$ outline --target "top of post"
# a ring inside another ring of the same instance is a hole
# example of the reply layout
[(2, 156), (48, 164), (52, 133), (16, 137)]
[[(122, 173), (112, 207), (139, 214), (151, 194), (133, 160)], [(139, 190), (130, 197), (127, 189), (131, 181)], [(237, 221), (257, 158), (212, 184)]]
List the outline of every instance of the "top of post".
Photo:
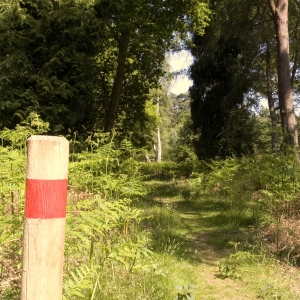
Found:
[(32, 135), (27, 141), (27, 167), (26, 178), (29, 179), (53, 180), (62, 179), (67, 179), (68, 175), (69, 146), (69, 143), (66, 138), (62, 137), (50, 136)]
[(28, 142), (32, 140), (49, 141), (59, 141), (66, 142), (68, 143), (67, 139), (65, 137), (55, 136), (39, 135), (33, 135), (29, 137), (27, 141), (28, 141)]

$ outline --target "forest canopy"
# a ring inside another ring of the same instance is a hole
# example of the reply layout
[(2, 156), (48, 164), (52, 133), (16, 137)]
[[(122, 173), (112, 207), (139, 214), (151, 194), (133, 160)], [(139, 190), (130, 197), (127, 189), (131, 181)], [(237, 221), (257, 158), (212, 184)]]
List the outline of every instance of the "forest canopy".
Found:
[[(199, 158), (238, 156), (254, 153), (258, 150), (278, 152), (281, 142), (298, 147), (298, 134), (294, 106), (299, 90), (299, 21), (300, 3), (295, 0), (264, 1), (230, 0), (213, 1), (179, 0), (170, 1), (162, 0), (136, 1), (98, 0), (85, 2), (69, 0), (27, 0), (23, 1), (7, 0), (0, 3), (0, 129), (12, 129), (23, 122), (28, 122), (32, 113), (36, 113), (45, 122), (49, 123), (49, 134), (75, 136), (85, 139), (97, 132), (113, 133), (120, 140), (127, 138), (136, 146), (151, 148), (157, 141), (157, 135), (162, 133), (162, 144), (171, 157), (175, 142), (179, 148), (184, 144), (194, 148)], [(177, 119), (178, 111), (174, 113), (175, 95), (170, 95), (168, 89), (172, 75), (166, 62), (166, 52), (179, 51), (184, 48), (190, 50), (194, 58), (189, 75), (193, 82), (190, 92), (189, 108)], [(268, 101), (268, 113), (257, 108), (262, 98)], [(179, 129), (189, 130), (188, 139), (181, 139)], [(185, 112), (190, 109), (191, 117)]]
[[(217, 2), (209, 0), (209, 7), (212, 12), (210, 23), (203, 36), (194, 33), (191, 51), (195, 59), (190, 71), (190, 76), (193, 81), (193, 85), (190, 90), (192, 100), (191, 105), (191, 111), (194, 129), (198, 136), (195, 146), (199, 158), (214, 157), (240, 156), (244, 154), (253, 154), (257, 148), (261, 149), (262, 135), (267, 139), (270, 147), (277, 152), (279, 145), (279, 135), (283, 134), (284, 143), (298, 146), (297, 123), (295, 117), (293, 100), (299, 92), (299, 19), (300, 6), (299, 1), (289, 1), (285, 0), (271, 1), (222, 0)], [(269, 109), (271, 133), (266, 134), (266, 130), (260, 127), (262, 118), (257, 119), (257, 113), (252, 108), (257, 106), (263, 98), (267, 99)]]
[[(202, 34), (209, 20), (209, 11), (206, 4), (194, 0), (184, 1), (164, 1), (160, 0), (144, 1), (92, 1), (86, 2), (67, 0), (62, 1), (42, 0), (32, 0), (20, 1), (11, 0), (1, 3), (0, 18), (0, 88), (1, 92), (0, 103), (0, 127), (13, 128), (28, 117), (32, 111), (38, 113), (43, 121), (50, 122), (50, 134), (71, 134), (86, 135), (97, 130), (109, 132), (117, 126), (120, 135), (126, 136), (132, 132), (137, 133), (137, 142), (143, 134), (139, 131), (147, 131), (146, 103), (150, 100), (154, 101), (150, 91), (159, 88), (161, 79), (165, 73), (164, 67), (165, 52), (176, 46), (175, 35), (185, 40), (190, 29)], [(147, 142), (142, 139), (141, 146)]]

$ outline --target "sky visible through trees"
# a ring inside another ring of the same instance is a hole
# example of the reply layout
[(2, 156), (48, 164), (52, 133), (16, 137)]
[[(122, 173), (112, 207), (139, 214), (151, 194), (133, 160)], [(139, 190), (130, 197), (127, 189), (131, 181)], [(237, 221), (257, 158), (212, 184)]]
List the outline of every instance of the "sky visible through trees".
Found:
[(192, 81), (189, 78), (187, 74), (188, 69), (193, 61), (194, 59), (188, 50), (181, 50), (181, 51), (171, 54), (167, 59), (171, 67), (172, 72), (178, 72), (183, 71), (183, 74), (181, 74), (175, 77), (171, 82), (169, 91), (172, 93), (177, 94), (186, 93), (191, 85), (192, 85)]

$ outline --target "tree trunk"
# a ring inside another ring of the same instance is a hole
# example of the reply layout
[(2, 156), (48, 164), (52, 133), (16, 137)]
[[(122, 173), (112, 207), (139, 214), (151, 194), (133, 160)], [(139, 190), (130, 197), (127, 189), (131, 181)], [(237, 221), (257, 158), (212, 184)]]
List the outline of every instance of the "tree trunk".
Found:
[(109, 132), (113, 129), (115, 121), (117, 117), (117, 114), (121, 95), (123, 82), (124, 78), (125, 66), (127, 55), (128, 48), (129, 44), (129, 36), (127, 32), (122, 32), (119, 41), (119, 45), (118, 62), (115, 77), (111, 94), (111, 98), (110, 103), (108, 109), (106, 113), (106, 117), (104, 129), (104, 132)]
[(272, 148), (276, 151), (274, 152), (278, 152), (279, 148), (279, 141), (277, 129), (278, 118), (276, 112), (274, 104), (273, 93), (271, 75), (271, 56), (270, 45), (269, 41), (267, 41), (266, 60), (266, 68), (267, 86), (267, 90), (266, 95), (267, 93), (268, 104), (271, 122), (272, 130)]
[[(293, 66), (291, 76), (291, 80), (292, 90), (294, 86), (294, 82), (297, 70), (298, 64), (297, 65), (299, 54), (299, 50), (298, 47), (295, 51), (293, 61)], [(294, 36), (290, 38), (294, 39), (299, 40), (299, 31), (298, 31), (300, 23), (300, 20), (298, 19), (295, 25), (294, 30), (292, 29), (294, 33)], [(298, 9), (300, 9), (300, 4), (298, 4)]]
[(297, 63), (299, 54), (299, 50), (297, 49), (295, 53), (295, 55), (293, 65), (291, 79), (291, 85), (293, 89), (295, 77), (297, 69)]
[(274, 0), (267, 0), (272, 14), (272, 18), (274, 23), (276, 32), (277, 48), (278, 89), (280, 113), (283, 131), (285, 136), (284, 139), (285, 143), (298, 147), (298, 138), (297, 123), (294, 111), (290, 70), (289, 43), (288, 20), (288, 0), (278, 0), (276, 6)]
[(156, 156), (156, 160), (157, 162), (161, 162), (161, 151), (162, 153), (161, 145), (160, 130), (158, 126), (157, 131), (157, 145)]
[(151, 163), (151, 161), (149, 157), (147, 151), (145, 154), (145, 158), (147, 163)]
[[(156, 160), (157, 162), (161, 162), (161, 156), (162, 150), (160, 134), (160, 129), (158, 126), (157, 131), (157, 143)], [(157, 116), (159, 116), (159, 99), (158, 97), (157, 108)]]

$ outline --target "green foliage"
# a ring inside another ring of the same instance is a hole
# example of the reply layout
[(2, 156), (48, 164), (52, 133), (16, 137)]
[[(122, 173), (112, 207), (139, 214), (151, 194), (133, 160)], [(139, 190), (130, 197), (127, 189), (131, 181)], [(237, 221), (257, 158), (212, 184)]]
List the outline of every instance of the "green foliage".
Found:
[(294, 237), (297, 231), (295, 224), (298, 217), (297, 212), (300, 204), (298, 195), (300, 172), (299, 166), (296, 162), (294, 152), (290, 154), (272, 155), (261, 155), (254, 157), (244, 157), (240, 159), (235, 158), (211, 161), (208, 165), (209, 169), (198, 174), (196, 173), (188, 180), (189, 186), (189, 199), (194, 200), (201, 198), (218, 198), (218, 204), (223, 206), (225, 210), (219, 217), (219, 222), (227, 226), (234, 228), (252, 228), (249, 232), (245, 231), (245, 237), (250, 238), (251, 242), (260, 248), (263, 245), (270, 252), (280, 258), (288, 259), (292, 263), (298, 264), (298, 249), (297, 243)]
[[(251, 109), (258, 99), (253, 91), (256, 82), (258, 82), (261, 71), (261, 58), (257, 59), (262, 47), (257, 32), (258, 28), (255, 24), (259, 23), (261, 17), (260, 10), (253, 2), (245, 1), (231, 1), (224, 0), (217, 2), (210, 2), (210, 9), (214, 12), (211, 16), (211, 21), (203, 36), (195, 35), (191, 49), (195, 59), (190, 69), (190, 74), (193, 81), (193, 85), (190, 90), (192, 102), (191, 106), (192, 118), (195, 132), (199, 136), (194, 147), (199, 158), (210, 158), (247, 155), (254, 153), (258, 146), (262, 146), (260, 142), (261, 133), (255, 117), (251, 114)], [(237, 32), (236, 28), (246, 28)]]
[(147, 178), (158, 178), (161, 180), (168, 180), (176, 178), (186, 178), (190, 176), (194, 171), (203, 169), (203, 162), (196, 159), (195, 160), (191, 159), (186, 160), (178, 163), (172, 161), (168, 161), (156, 163), (139, 163), (139, 169), (142, 175), (143, 175)]
[(280, 265), (270, 258), (264, 256), (250, 251), (242, 251), (237, 249), (238, 244), (235, 244), (235, 253), (231, 254), (229, 258), (224, 259), (219, 262), (219, 272), (218, 277), (223, 278), (229, 278), (237, 280), (241, 282), (247, 281), (253, 283), (255, 282), (254, 287), (256, 291), (256, 297), (260, 299), (297, 299), (296, 295), (289, 291), (283, 278), (282, 275), (277, 273), (279, 271)]
[(228, 157), (246, 155), (252, 155), (256, 152), (260, 150), (270, 150), (270, 146), (271, 144), (270, 140), (271, 134), (269, 130), (268, 125), (263, 122), (264, 120), (262, 116), (256, 116), (255, 114), (251, 114), (247, 109), (233, 109), (228, 113), (228, 118), (225, 123), (220, 132), (219, 148), (218, 153), (223, 157)]
[(173, 104), (170, 117), (171, 121), (168, 129), (169, 133), (169, 145), (170, 149), (168, 153), (170, 160), (180, 163), (193, 163), (197, 164), (198, 159), (195, 154), (194, 143), (198, 136), (193, 133), (193, 126), (191, 118), (190, 103), (190, 97), (186, 94), (181, 94), (176, 96), (172, 94), (172, 100)]
[(270, 284), (266, 284), (266, 285), (260, 288), (260, 292), (259, 293), (258, 298), (266, 299), (270, 299), (279, 300), (283, 299), (282, 296), (282, 294), (280, 290), (276, 289), (277, 288), (273, 286), (275, 285)]
[[(144, 184), (140, 182), (138, 163), (133, 157), (140, 154), (128, 141), (124, 141), (117, 148), (111, 139), (107, 141), (108, 136), (97, 134), (82, 144), (77, 141), (72, 141), (70, 149), (72, 153), (73, 146), (77, 149), (88, 147), (89, 151), (75, 152), (71, 155), (71, 160), (69, 170), (69, 184), (66, 227), (64, 277), (63, 284), (63, 299), (142, 299), (146, 298), (163, 299), (171, 299), (174, 295), (174, 289), (169, 288), (177, 282), (177, 278), (171, 274), (167, 277), (162, 266), (163, 258), (153, 252), (152, 229), (150, 225), (145, 227), (144, 218), (151, 218), (157, 211), (152, 211), (150, 215), (144, 213), (138, 206), (139, 199), (144, 196), (146, 192)], [(22, 235), (24, 203), (24, 191), (25, 157), (23, 148), (19, 149), (18, 141), (25, 138), (24, 131), (10, 131), (16, 138), (9, 147), (0, 147), (0, 161), (1, 167), (0, 178), (3, 183), (0, 189), (0, 207), (2, 212), (0, 229), (1, 235), (0, 241), (1, 259), (2, 263), (0, 269), (0, 292), (3, 299), (19, 299), (20, 290)], [(172, 255), (177, 252), (180, 246), (174, 239), (162, 240), (163, 232), (160, 241), (161, 250), (166, 249), (165, 255)], [(178, 221), (170, 210), (169, 218), (162, 215), (155, 220), (156, 226), (161, 228), (168, 222), (170, 231), (173, 223)], [(29, 124), (21, 126), (28, 126), (28, 132), (37, 130), (33, 121), (32, 129)], [(39, 129), (43, 128), (43, 123), (39, 120)], [(167, 265), (166, 272), (170, 269)]]
[(195, 300), (195, 299), (192, 294), (192, 290), (193, 290), (195, 286), (191, 284), (186, 285), (188, 286), (184, 286), (178, 285), (176, 286), (177, 290), (179, 290), (177, 297), (173, 300), (185, 300), (183, 299), (190, 300)]
[[(82, 298), (97, 299), (102, 292), (108, 294), (106, 299), (111, 299), (116, 292), (109, 287), (99, 290), (99, 279), (103, 283), (114, 279), (119, 282), (123, 281), (123, 276), (130, 277), (130, 281), (135, 282), (136, 278), (153, 270), (152, 253), (148, 247), (149, 239), (139, 228), (138, 224), (142, 218), (142, 211), (131, 205), (132, 201), (144, 195), (145, 191), (136, 174), (136, 168), (137, 162), (131, 156), (135, 150), (130, 143), (124, 141), (119, 149), (114, 149), (112, 143), (106, 144), (103, 137), (99, 136), (94, 143), (89, 142), (94, 148), (94, 152), (86, 153), (79, 153), (72, 158), (76, 161), (70, 163), (70, 187), (68, 200), (65, 249), (64, 299), (71, 299)], [(11, 147), (1, 147), (0, 163), (1, 167), (0, 177), (2, 184), (0, 191), (1, 224), (0, 228), (1, 236), (0, 240), (1, 262), (0, 274), (1, 278), (0, 290), (2, 299), (16, 299), (19, 295), (21, 268), (22, 232), (25, 182), (24, 177), (25, 171), (25, 163), (24, 148), (20, 148), (19, 141), (25, 142), (27, 135), (42, 129), (44, 124), (35, 116), (31, 124), (23, 124), (11, 133)], [(3, 139), (8, 137), (6, 129), (1, 135)], [(85, 176), (86, 180), (75, 180)]]
[(152, 239), (151, 244), (153, 251), (165, 254), (172, 255), (177, 255), (181, 252), (184, 241), (176, 236), (176, 230), (180, 227), (181, 219), (179, 215), (176, 211), (172, 204), (165, 204), (165, 207), (159, 206), (148, 209), (148, 216), (143, 220), (142, 225), (145, 229), (149, 228), (153, 228), (152, 235)]
[[(165, 58), (165, 51), (173, 45), (173, 33), (178, 30), (184, 37), (192, 26), (201, 34), (207, 25), (209, 11), (206, 5), (197, 1), (155, 1), (151, 4), (138, 0), (133, 7), (131, 1), (91, 1), (84, 2), (71, 0), (59, 1), (44, 0), (20, 2), (10, 0), (0, 3), (0, 41), (1, 45), (0, 84), (1, 93), (0, 102), (0, 129), (5, 127), (12, 129), (27, 118), (32, 111), (36, 111), (44, 121), (49, 122), (49, 132), (53, 134), (72, 134), (83, 135), (83, 140), (92, 132), (103, 128), (105, 118), (112, 99), (116, 98), (120, 114), (117, 123), (119, 140), (130, 137), (136, 146), (145, 146), (149, 139), (147, 130), (149, 119), (144, 107), (150, 99), (150, 91), (157, 88), (164, 71), (162, 66)], [(118, 56), (122, 39), (127, 44), (122, 61)], [(116, 70), (120, 64), (124, 70), (121, 76)], [(118, 93), (115, 87), (119, 80)]]
[[(129, 142), (124, 141), (117, 150), (113, 142), (103, 143), (103, 137), (99, 135), (88, 142), (93, 151), (74, 154), (69, 169), (69, 182), (74, 193), (70, 200), (68, 208), (66, 236), (66, 272), (73, 275), (64, 283), (65, 299), (72, 299), (73, 296), (94, 298), (103, 297), (108, 300), (115, 293), (114, 288), (119, 285), (119, 281), (124, 280), (124, 276), (131, 280), (140, 274), (146, 273), (152, 270), (151, 253), (148, 247), (149, 242), (146, 235), (137, 228), (142, 217), (141, 210), (134, 208), (130, 203), (145, 194), (145, 190), (139, 180), (137, 172), (137, 162), (131, 157), (135, 150)], [(77, 272), (78, 265), (86, 272)], [(99, 284), (103, 286), (103, 282), (108, 285), (99, 289)], [(75, 266), (73, 260), (78, 262)]]
[(44, 121), (49, 122), (49, 131), (59, 133), (68, 133), (68, 131), (76, 131), (83, 132), (83, 124), (86, 130), (91, 129), (94, 124), (94, 119), (93, 109), (96, 101), (94, 93), (96, 66), (94, 56), (97, 52), (97, 44), (95, 40), (100, 31), (100, 25), (93, 15), (91, 10), (73, 1), (54, 2), (49, 0), (41, 0), (37, 1), (27, 1), (26, 3), (11, 1), (1, 4), (0, 23), (1, 23), (0, 38), (1, 47), (0, 56), (2, 62), (0, 66), (1, 106), (1, 128), (6, 127), (12, 129), (19, 123), (27, 118), (32, 111), (36, 111)]
[(13, 150), (14, 149), (24, 150), (25, 153), (27, 139), (32, 135), (39, 135), (43, 134), (47, 132), (49, 128), (49, 123), (45, 122), (41, 120), (38, 114), (32, 111), (27, 118), (27, 119), (22, 122), (16, 126), (13, 130), (6, 128), (3, 129), (0, 134), (0, 139), (2, 142), (2, 146), (7, 145), (7, 141)]
[(191, 6), (192, 6), (190, 14), (192, 22), (192, 32), (194, 32), (200, 35), (204, 34), (205, 30), (204, 30), (208, 25), (210, 20), (209, 15), (210, 17), (211, 12), (206, 3), (202, 3), (194, 0), (195, 1), (191, 1)]
[[(271, 253), (298, 265), (299, 250), (297, 242), (288, 243), (292, 238), (298, 236), (297, 226), (291, 228), (284, 222), (287, 217), (296, 221), (299, 208), (299, 169), (294, 153), (276, 156), (263, 154), (255, 157), (245, 157), (194, 163), (191, 159), (176, 163), (144, 164), (137, 161), (143, 152), (126, 140), (116, 145), (114, 138), (96, 132), (83, 142), (75, 139), (71, 142), (65, 252), (64, 281), (64, 299), (172, 299), (177, 294), (177, 299), (193, 299), (192, 286), (187, 286), (182, 282), (193, 282), (193, 275), (188, 266), (184, 249), (187, 241), (186, 235), (177, 233), (185, 226), (176, 206), (189, 204), (187, 208), (194, 216), (198, 203), (203, 209), (195, 224), (199, 225), (205, 211), (211, 212), (206, 222), (212, 227), (218, 225), (220, 231), (216, 231), (219, 245), (226, 240), (239, 241), (242, 248), (238, 250), (235, 242), (236, 253), (220, 263), (220, 277), (225, 278), (243, 279), (247, 270), (254, 272), (253, 266), (265, 267), (265, 255)], [(40, 134), (47, 129), (47, 123), (43, 122), (34, 114), (31, 120), (12, 131), (0, 132), (4, 144), (0, 149), (0, 231), (0, 250), (2, 263), (0, 267), (0, 291), (2, 299), (18, 299), (20, 291), (22, 229), (24, 202), (25, 149), (23, 145), (28, 134), (36, 133)], [(157, 189), (151, 202), (151, 193), (145, 198), (149, 184), (141, 181), (153, 176), (171, 179), (169, 192), (179, 200), (177, 205), (167, 200), (161, 190)], [(267, 300), (273, 295), (285, 295), (283, 289), (269, 279), (258, 285), (257, 292)], [(173, 289), (176, 283), (181, 283), (178, 293)], [(176, 178), (185, 183), (184, 189)], [(187, 181), (181, 179), (188, 176)]]
[(237, 248), (235, 253), (230, 255), (230, 257), (226, 259), (219, 263), (219, 275), (221, 278), (225, 278), (242, 279), (238, 269), (242, 264), (243, 266), (257, 263), (261, 258), (260, 256), (252, 254), (252, 253), (245, 251), (238, 251)]
[(25, 168), (25, 156), (22, 152), (12, 148), (8, 148), (0, 147), (0, 233), (0, 253), (1, 258), (0, 275), (0, 293), (2, 299), (17, 299), (20, 291), (20, 281), (13, 278), (19, 278), (21, 264), (22, 236), (23, 221), (24, 197), (25, 184), (24, 177), (26, 171)]
[(89, 140), (89, 145), (93, 152), (84, 151), (80, 153), (72, 155), (73, 162), (70, 166), (70, 172), (69, 181), (71, 185), (76, 184), (77, 189), (85, 189), (94, 193), (101, 191), (108, 198), (113, 198), (117, 199), (127, 197), (129, 198), (133, 195), (137, 195), (141, 196), (145, 195), (145, 189), (139, 180), (138, 167), (138, 163), (132, 157), (138, 150), (134, 148), (130, 142), (126, 141), (121, 142), (120, 147), (117, 149), (112, 141), (101, 146), (101, 140), (96, 135), (96, 139)]
[(91, 269), (86, 265), (82, 265), (78, 267), (77, 267), (75, 271), (71, 271), (68, 275), (68, 276), (64, 282), (64, 291), (65, 295), (63, 295), (63, 299), (74, 299), (74, 297), (85, 298), (87, 297), (83, 294), (84, 289), (85, 290), (90, 290), (94, 280), (94, 275)]
[[(101, 293), (105, 294), (106, 290), (104, 289), (99, 290), (98, 281), (102, 284), (108, 280), (107, 278), (117, 277), (120, 270), (124, 273), (129, 274), (133, 273), (138, 274), (145, 272), (151, 267), (151, 252), (147, 247), (147, 240), (137, 233), (137, 226), (141, 217), (139, 210), (130, 207), (128, 201), (122, 200), (112, 202), (104, 199), (99, 196), (88, 199), (70, 199), (77, 202), (68, 206), (65, 249), (66, 260), (64, 288), (65, 294), (65, 299), (74, 299), (73, 296), (85, 297)], [(99, 273), (99, 277), (94, 275)], [(93, 210), (89, 209), (93, 206)], [(112, 270), (112, 265), (115, 270)]]

